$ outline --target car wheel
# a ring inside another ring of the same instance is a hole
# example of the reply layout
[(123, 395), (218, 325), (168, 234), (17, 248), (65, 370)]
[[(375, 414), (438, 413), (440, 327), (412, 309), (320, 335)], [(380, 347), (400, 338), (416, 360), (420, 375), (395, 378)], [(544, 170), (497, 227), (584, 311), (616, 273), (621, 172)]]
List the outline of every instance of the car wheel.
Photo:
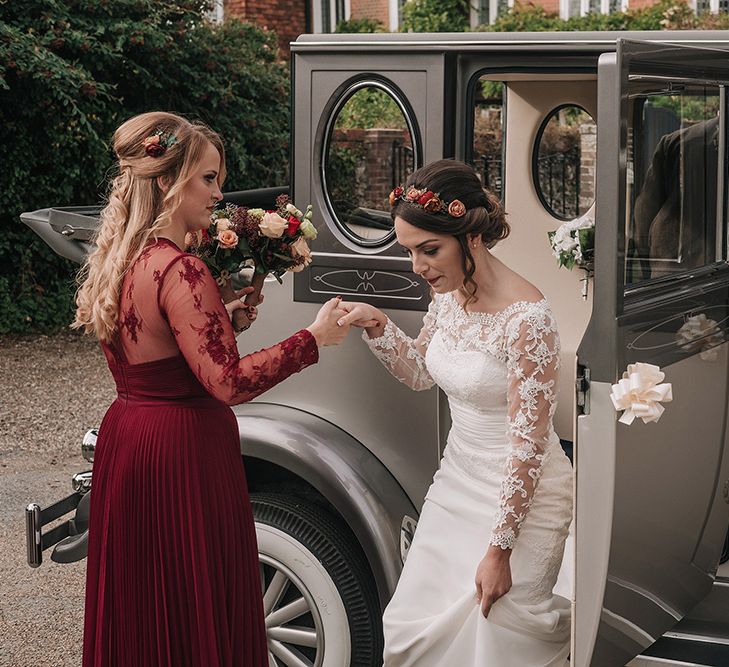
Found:
[(382, 640), (381, 615), (376, 588), (363, 552), (350, 528), (338, 517), (314, 504), (276, 493), (251, 493), (251, 499), (256, 525), (268, 643), (270, 667), (374, 667), (382, 664)]

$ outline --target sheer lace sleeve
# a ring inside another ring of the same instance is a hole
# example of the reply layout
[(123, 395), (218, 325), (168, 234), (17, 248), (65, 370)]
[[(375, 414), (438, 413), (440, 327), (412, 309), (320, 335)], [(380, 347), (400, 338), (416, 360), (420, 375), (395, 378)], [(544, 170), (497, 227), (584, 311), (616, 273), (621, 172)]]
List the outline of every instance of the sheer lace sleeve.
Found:
[(559, 339), (554, 319), (546, 304), (540, 302), (517, 314), (507, 323), (505, 331), (505, 347), (507, 370), (508, 435), (512, 446), (507, 460), (499, 505), (494, 522), (490, 543), (505, 549), (513, 549), (521, 526), (527, 515), (542, 471), (545, 450), (553, 431), (552, 420), (556, 408), (559, 359)]
[(272, 347), (240, 357), (231, 323), (223, 304), (215, 281), (202, 261), (192, 255), (179, 255), (158, 278), (160, 308), (165, 315), (181, 352), (198, 379), (215, 398), (232, 405), (251, 400), (293, 374), (318, 361), (318, 348), (312, 334), (305, 329)]
[(413, 339), (409, 337), (392, 322), (389, 318), (382, 334), (379, 338), (370, 339), (364, 330), (362, 337), (375, 355), (394, 377), (416, 391), (428, 389), (434, 385), (434, 381), (427, 370), (425, 362), (425, 353), (435, 331), (437, 305), (434, 297), (423, 320), (423, 326), (417, 338)]

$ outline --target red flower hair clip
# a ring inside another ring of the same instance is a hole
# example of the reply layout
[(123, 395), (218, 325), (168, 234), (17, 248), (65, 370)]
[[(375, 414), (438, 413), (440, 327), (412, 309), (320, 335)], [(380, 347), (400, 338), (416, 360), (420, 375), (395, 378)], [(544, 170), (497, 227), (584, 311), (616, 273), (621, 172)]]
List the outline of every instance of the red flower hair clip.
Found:
[(145, 138), (142, 143), (145, 149), (147, 155), (155, 158), (164, 154), (168, 148), (176, 144), (178, 140), (175, 135), (170, 132), (160, 129), (158, 129), (151, 135)]
[(430, 190), (424, 189), (418, 189), (411, 186), (406, 193), (403, 187), (399, 186), (392, 190), (389, 196), (389, 202), (392, 207), (397, 201), (401, 200), (432, 213), (444, 213), (452, 217), (459, 218), (466, 214), (466, 207), (461, 201), (457, 199), (447, 202), (441, 199), (439, 195)]

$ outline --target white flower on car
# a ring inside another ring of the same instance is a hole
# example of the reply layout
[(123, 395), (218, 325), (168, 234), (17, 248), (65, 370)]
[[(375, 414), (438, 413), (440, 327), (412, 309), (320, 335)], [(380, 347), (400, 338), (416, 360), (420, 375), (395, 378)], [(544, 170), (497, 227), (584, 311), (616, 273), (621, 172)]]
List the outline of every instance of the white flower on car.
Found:
[(677, 332), (675, 339), (679, 347), (688, 352), (694, 352), (701, 349), (700, 358), (705, 361), (715, 361), (718, 357), (718, 346), (725, 341), (725, 335), (715, 320), (708, 318), (702, 313), (688, 318)]

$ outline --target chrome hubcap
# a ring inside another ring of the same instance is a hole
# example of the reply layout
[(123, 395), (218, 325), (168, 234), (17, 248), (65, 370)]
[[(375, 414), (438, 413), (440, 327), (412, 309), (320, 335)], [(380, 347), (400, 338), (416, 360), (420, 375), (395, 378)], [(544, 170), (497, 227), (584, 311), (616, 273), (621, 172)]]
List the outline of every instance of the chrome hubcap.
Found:
[(323, 663), (324, 643), (324, 635), (320, 614), (310, 594), (299, 578), (286, 565), (267, 555), (259, 554), (261, 583), (266, 630), (267, 630), (269, 667), (318, 667)]

